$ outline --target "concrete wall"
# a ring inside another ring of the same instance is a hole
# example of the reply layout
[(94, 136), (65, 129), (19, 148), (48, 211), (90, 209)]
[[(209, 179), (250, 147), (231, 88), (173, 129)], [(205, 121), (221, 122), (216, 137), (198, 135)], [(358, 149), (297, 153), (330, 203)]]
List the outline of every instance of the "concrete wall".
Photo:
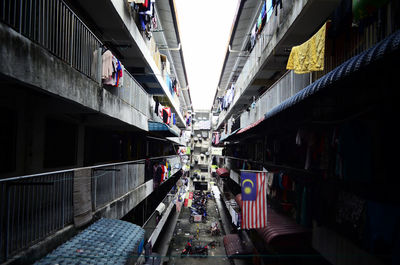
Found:
[(147, 123), (147, 117), (127, 103), (105, 90), (97, 83), (79, 72), (63, 61), (54, 56), (46, 50), (0, 22), (0, 38), (2, 41), (0, 48), (0, 57), (2, 62), (0, 65), (0, 73), (34, 88), (71, 101), (77, 103), (94, 111), (102, 113), (144, 130), (148, 130)]

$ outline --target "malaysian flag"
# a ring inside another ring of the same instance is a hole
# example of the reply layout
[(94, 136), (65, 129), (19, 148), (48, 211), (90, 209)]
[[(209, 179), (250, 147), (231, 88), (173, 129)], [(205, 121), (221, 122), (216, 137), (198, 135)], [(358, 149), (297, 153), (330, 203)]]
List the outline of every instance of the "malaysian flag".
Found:
[(267, 222), (267, 172), (255, 171), (250, 172), (248, 171), (241, 171), (241, 178), (242, 200), (243, 204), (242, 209), (242, 228), (245, 229), (262, 228), (266, 226)]

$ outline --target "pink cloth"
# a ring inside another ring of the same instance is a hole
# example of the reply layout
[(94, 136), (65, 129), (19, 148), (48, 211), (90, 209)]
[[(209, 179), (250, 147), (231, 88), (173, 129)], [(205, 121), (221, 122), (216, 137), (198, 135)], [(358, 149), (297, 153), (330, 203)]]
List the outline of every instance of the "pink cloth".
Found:
[(102, 79), (108, 79), (113, 76), (112, 75), (114, 71), (113, 64), (113, 53), (112, 55), (111, 51), (107, 50), (102, 56)]

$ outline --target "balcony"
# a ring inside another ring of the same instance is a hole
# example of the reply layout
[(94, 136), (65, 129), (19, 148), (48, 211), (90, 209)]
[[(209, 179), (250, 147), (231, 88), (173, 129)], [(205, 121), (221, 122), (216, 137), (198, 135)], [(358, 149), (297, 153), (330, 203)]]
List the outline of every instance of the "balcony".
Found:
[(273, 78), (277, 75), (282, 75), (285, 71), (287, 59), (290, 54), (286, 51), (293, 46), (301, 43), (308, 39), (312, 34), (327, 18), (338, 4), (340, 0), (325, 0), (323, 1), (310, 0), (306, 1), (296, 1), (291, 4), (283, 5), (283, 8), (278, 10), (278, 16), (272, 15), (270, 19), (266, 24), (241, 71), (239, 76), (235, 83), (235, 95), (233, 101), (228, 109), (226, 113), (221, 113), (218, 123), (218, 128), (233, 114), (246, 108), (250, 105), (252, 97), (259, 95), (258, 90), (263, 87), (271, 85)]
[(105, 1), (101, 1), (101, 5), (97, 0), (90, 0), (86, 1), (79, 1), (78, 5), (87, 15), (89, 19), (93, 21), (96, 27), (101, 33), (105, 43), (113, 47), (120, 56), (120, 60), (136, 80), (138, 80), (146, 89), (149, 94), (162, 94), (166, 96), (171, 105), (171, 107), (177, 115), (177, 119), (181, 124), (185, 124), (182, 114), (179, 108), (179, 100), (176, 100), (170, 91), (163, 74), (160, 69), (155, 60), (151, 48), (155, 46), (149, 41), (145, 40), (142, 34), (139, 30), (129, 5), (126, 0)]
[[(180, 156), (155, 157), (149, 160), (140, 160), (82, 168), (9, 178), (0, 180), (0, 199), (2, 203), (0, 210), (1, 237), (0, 262), (7, 261), (10, 257), (31, 246), (62, 229), (67, 230), (73, 226), (80, 227), (91, 221), (94, 216), (120, 219), (154, 191), (155, 187), (152, 172), (146, 172), (145, 163), (166, 162), (171, 165), (171, 177), (181, 169)], [(36, 252), (44, 252), (47, 250), (42, 248)]]
[(47, 92), (56, 97), (60, 97), (83, 106), (86, 113), (98, 112), (137, 127), (143, 130), (147, 130), (147, 121), (149, 113), (149, 96), (129, 72), (125, 70), (123, 87), (117, 88), (109, 87), (101, 90), (101, 48), (103, 44), (76, 14), (62, 0), (52, 1), (48, 0), (42, 1), (16, 1), (4, 0), (1, 5), (7, 12), (1, 12), (0, 19), (4, 24), (0, 23), (0, 31), (2, 43), (0, 56), (3, 62), (12, 62), (0, 65), (0, 72), (8, 78), (19, 81)]
[(308, 86), (311, 82), (311, 74), (296, 74), (292, 71), (288, 71), (274, 84), (262, 95), (258, 98), (254, 105), (254, 108), (250, 106), (249, 111), (244, 111), (240, 116), (240, 122), (242, 129), (250, 125), (263, 118), (265, 114), (285, 100), (289, 98), (295, 94), (299, 91)]

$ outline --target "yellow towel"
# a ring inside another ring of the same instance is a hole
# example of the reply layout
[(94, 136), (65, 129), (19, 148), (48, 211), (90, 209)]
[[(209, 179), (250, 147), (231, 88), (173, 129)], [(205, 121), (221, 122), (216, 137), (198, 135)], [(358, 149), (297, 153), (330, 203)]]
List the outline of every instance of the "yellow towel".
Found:
[(292, 47), (292, 49), (288, 61), (287, 65), (287, 69), (293, 69), (296, 74), (308, 73), (312, 71), (322, 71), (324, 68), (325, 37), (326, 33), (326, 22), (317, 33), (313, 35), (310, 39), (301, 45)]

